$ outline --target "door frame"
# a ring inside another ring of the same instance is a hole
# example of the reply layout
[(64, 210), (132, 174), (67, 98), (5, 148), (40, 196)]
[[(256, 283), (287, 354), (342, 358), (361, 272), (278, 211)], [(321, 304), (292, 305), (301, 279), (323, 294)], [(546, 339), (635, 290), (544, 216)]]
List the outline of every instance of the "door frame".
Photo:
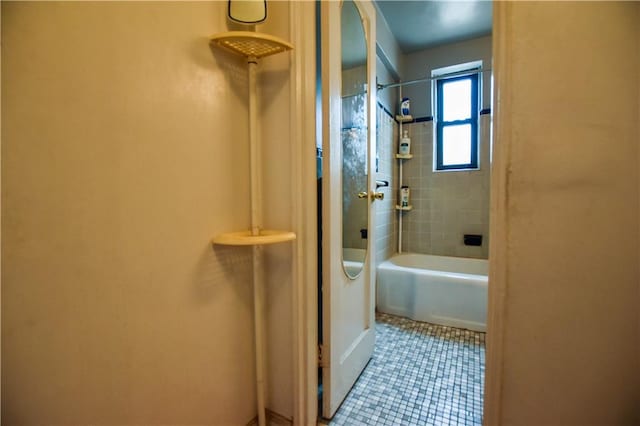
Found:
[(500, 425), (502, 408), (502, 381), (504, 358), (504, 346), (508, 263), (508, 191), (511, 133), (511, 121), (501, 119), (507, 116), (505, 112), (510, 111), (511, 101), (509, 88), (512, 79), (508, 55), (511, 48), (511, 42), (507, 35), (511, 33), (509, 17), (512, 5), (508, 2), (493, 1), (492, 40), (493, 76), (492, 111), (492, 153), (490, 183), (490, 218), (489, 275), (486, 346), (485, 353), (485, 374), (483, 416), (485, 425)]
[[(315, 142), (316, 134), (316, 81), (315, 77), (316, 55), (315, 37), (308, 36), (315, 33), (315, 2), (294, 2), (289, 3), (291, 39), (295, 47), (290, 72), (291, 121), (291, 174), (294, 229), (298, 236), (294, 249), (294, 260), (292, 264), (294, 283), (292, 302), (293, 322), (294, 381), (293, 386), (293, 425), (316, 425), (318, 417), (317, 390), (317, 325), (318, 317), (317, 302), (317, 246), (316, 223), (317, 219)], [(506, 53), (509, 47), (509, 17), (511, 4), (507, 2), (493, 2), (493, 69), (494, 79), (492, 113), (493, 125), (493, 156), (491, 168), (490, 249), (489, 269), (490, 285), (488, 291), (488, 313), (485, 379), (484, 424), (499, 425), (502, 402), (502, 377), (504, 358), (503, 346), (507, 283), (507, 218), (509, 145), (510, 123), (501, 121), (502, 111), (508, 111), (510, 100), (508, 90), (511, 79)]]
[(295, 48), (291, 56), (290, 85), (291, 169), (293, 222), (292, 226), (298, 237), (294, 245), (294, 258), (292, 264), (293, 287), (292, 292), (293, 346), (293, 425), (313, 425), (318, 422), (317, 391), (318, 384), (317, 371), (318, 365), (317, 340), (318, 307), (317, 288), (318, 254), (317, 243), (316, 154), (315, 148), (316, 130), (316, 17), (315, 2), (307, 1), (303, 2), (293, 1), (289, 3), (289, 25), (292, 44)]

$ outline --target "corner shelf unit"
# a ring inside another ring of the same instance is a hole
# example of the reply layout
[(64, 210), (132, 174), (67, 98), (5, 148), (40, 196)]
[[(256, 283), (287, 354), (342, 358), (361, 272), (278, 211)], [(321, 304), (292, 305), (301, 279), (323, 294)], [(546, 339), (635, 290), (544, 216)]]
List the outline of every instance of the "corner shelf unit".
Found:
[(413, 121), (413, 117), (410, 115), (396, 115), (396, 120), (400, 123), (410, 122)]
[(268, 230), (262, 229), (262, 191), (259, 135), (258, 137), (257, 88), (256, 70), (258, 63), (258, 59), (291, 50), (293, 46), (289, 43), (274, 36), (250, 31), (232, 31), (210, 36), (211, 45), (243, 58), (247, 61), (248, 75), (249, 144), (250, 160), (250, 168), (251, 226), (249, 230), (224, 233), (213, 238), (212, 244), (238, 246), (252, 246), (254, 317), (255, 332), (256, 400), (259, 426), (266, 426), (266, 369), (264, 336), (266, 320), (264, 316), (265, 294), (265, 276), (262, 245), (293, 241), (296, 237), (295, 233), (288, 231)]
[(245, 246), (273, 244), (282, 242), (291, 241), (296, 239), (296, 234), (290, 231), (270, 230), (260, 230), (258, 235), (253, 235), (251, 230), (244, 231), (232, 232), (220, 234), (213, 238), (213, 243), (220, 245)]
[(396, 154), (395, 157), (397, 159), (409, 159), (413, 158), (413, 155), (411, 154)]
[(256, 70), (258, 59), (288, 51), (293, 49), (293, 45), (277, 37), (267, 34), (248, 31), (232, 31), (210, 36), (211, 45), (245, 58), (248, 64), (249, 86), (249, 129), (251, 184), (251, 230), (229, 232), (218, 235), (213, 238), (212, 243), (222, 245), (245, 246), (272, 244), (294, 240), (296, 237), (295, 233), (288, 231), (270, 230), (262, 229), (261, 224), (262, 219), (261, 192), (261, 183), (259, 174), (259, 144), (257, 132), (256, 77)]
[[(413, 210), (413, 206), (409, 205), (407, 206), (395, 205), (395, 210), (398, 211), (398, 253), (402, 253), (402, 237), (403, 213)], [(395, 157), (398, 161), (398, 189), (400, 190), (403, 185), (403, 164), (405, 160), (413, 159), (413, 154), (404, 154), (396, 153)], [(398, 140), (400, 141), (403, 136), (403, 124), (415, 121), (411, 115), (395, 115), (396, 120), (399, 124)], [(400, 85), (399, 97), (402, 99), (402, 85)]]

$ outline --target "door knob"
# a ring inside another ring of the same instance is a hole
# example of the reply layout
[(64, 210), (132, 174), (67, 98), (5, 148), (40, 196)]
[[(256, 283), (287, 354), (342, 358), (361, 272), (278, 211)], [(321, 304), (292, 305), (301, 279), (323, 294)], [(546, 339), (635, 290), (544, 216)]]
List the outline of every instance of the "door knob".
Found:
[[(375, 199), (379, 200), (383, 200), (384, 198), (384, 193), (380, 192), (372, 192), (371, 195), (372, 200)], [(367, 193), (369, 192), (359, 192), (358, 194), (358, 198), (367, 198), (369, 194)]]

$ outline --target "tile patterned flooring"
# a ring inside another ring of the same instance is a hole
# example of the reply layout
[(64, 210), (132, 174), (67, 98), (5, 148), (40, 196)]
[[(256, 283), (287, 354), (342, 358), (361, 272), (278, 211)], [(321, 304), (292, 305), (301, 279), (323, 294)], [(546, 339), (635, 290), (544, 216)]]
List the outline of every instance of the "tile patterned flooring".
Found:
[(373, 357), (329, 425), (334, 426), (374, 425), (378, 426), (397, 425), (481, 425), (485, 360), (485, 333), (476, 332), (431, 324), (379, 313), (376, 316), (376, 344)]

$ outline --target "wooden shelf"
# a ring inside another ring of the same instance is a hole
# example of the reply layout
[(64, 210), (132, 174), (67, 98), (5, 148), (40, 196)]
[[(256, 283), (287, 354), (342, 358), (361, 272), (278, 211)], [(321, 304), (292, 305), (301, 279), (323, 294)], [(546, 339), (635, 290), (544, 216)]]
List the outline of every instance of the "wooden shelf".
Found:
[(399, 205), (396, 205), (395, 208), (397, 210), (405, 211), (409, 211), (413, 209), (413, 207), (411, 205), (403, 207)]
[(408, 122), (413, 121), (413, 117), (410, 115), (396, 115), (395, 117), (398, 122)]
[(289, 241), (296, 239), (296, 234), (290, 231), (272, 230), (262, 230), (258, 236), (251, 235), (251, 231), (245, 231), (233, 232), (221, 234), (213, 238), (213, 243), (221, 245), (244, 246), (274, 244)]
[(395, 154), (395, 157), (398, 159), (409, 159), (413, 158), (413, 155), (411, 154)]

